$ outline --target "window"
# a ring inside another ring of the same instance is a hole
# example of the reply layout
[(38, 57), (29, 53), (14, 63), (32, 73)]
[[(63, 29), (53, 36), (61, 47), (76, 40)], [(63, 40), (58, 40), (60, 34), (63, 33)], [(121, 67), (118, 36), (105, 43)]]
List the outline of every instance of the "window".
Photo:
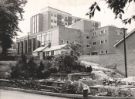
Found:
[(91, 54), (93, 55), (97, 55), (99, 53), (97, 52), (92, 52)]
[(101, 35), (105, 33), (104, 32), (103, 29), (100, 33)]
[(93, 42), (93, 45), (96, 45), (96, 42)]
[(51, 51), (51, 56), (55, 55), (54, 54), (54, 50)]
[(62, 45), (64, 42), (64, 40), (61, 40)]
[(69, 18), (65, 17), (65, 21), (68, 21), (68, 19)]
[(55, 23), (57, 23), (55, 19), (54, 22)]
[(103, 52), (105, 51), (101, 51), (101, 54), (105, 53)]
[(47, 51), (46, 54), (46, 56), (49, 56), (49, 51)]
[(103, 44), (104, 43), (102, 39), (100, 42), (100, 44)]
[(106, 55), (108, 53), (107, 49), (106, 51)]
[(50, 21), (53, 22), (53, 20)]
[(51, 15), (52, 16), (53, 16), (52, 12)]
[(86, 36), (86, 39), (89, 39), (89, 36)]
[(69, 41), (66, 42), (69, 43)]
[(95, 26), (95, 27), (99, 27), (99, 25), (96, 21)]
[(96, 36), (96, 32), (93, 32), (93, 36)]
[(90, 45), (86, 45), (86, 47), (90, 47)]

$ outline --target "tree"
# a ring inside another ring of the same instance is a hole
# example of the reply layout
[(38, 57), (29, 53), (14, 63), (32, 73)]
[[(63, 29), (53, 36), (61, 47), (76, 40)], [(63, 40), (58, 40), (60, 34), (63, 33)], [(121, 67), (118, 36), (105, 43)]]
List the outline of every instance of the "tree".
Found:
[(11, 47), (13, 37), (16, 36), (18, 31), (20, 31), (19, 27), (18, 26), (18, 22), (22, 20), (23, 20), (23, 16), (22, 15), (24, 12), (23, 8), (26, 3), (26, 0), (1, 0), (0, 3), (0, 39), (2, 50), (2, 54), (5, 55), (6, 55), (7, 51), (7, 49)]
[[(128, 24), (126, 23), (131, 23), (132, 19), (133, 20), (135, 21), (135, 15), (132, 15), (131, 17), (124, 19), (123, 20), (123, 16), (125, 13), (125, 9), (124, 9), (126, 6), (132, 4), (130, 3), (135, 3), (135, 0), (104, 0), (108, 6), (113, 12), (115, 14), (115, 18), (120, 18), (121, 19), (123, 23)], [(89, 12), (85, 14), (89, 16), (89, 18), (93, 17), (96, 10), (101, 11), (100, 7), (97, 2), (95, 2), (90, 6), (89, 11)]]
[(80, 56), (81, 52), (81, 45), (77, 43), (78, 44), (72, 43), (70, 43), (69, 46), (71, 49), (71, 54), (70, 52), (71, 55), (76, 57), (76, 58)]
[(58, 55), (54, 57), (53, 62), (52, 62), (54, 67), (58, 68), (58, 71), (61, 72), (71, 73), (73, 71), (79, 71), (79, 70), (81, 66), (81, 64), (79, 64), (78, 57), (80, 56), (81, 50), (80, 52), (81, 46), (80, 44), (76, 44), (72, 43), (67, 45), (67, 49), (70, 49), (70, 53), (65, 53)]

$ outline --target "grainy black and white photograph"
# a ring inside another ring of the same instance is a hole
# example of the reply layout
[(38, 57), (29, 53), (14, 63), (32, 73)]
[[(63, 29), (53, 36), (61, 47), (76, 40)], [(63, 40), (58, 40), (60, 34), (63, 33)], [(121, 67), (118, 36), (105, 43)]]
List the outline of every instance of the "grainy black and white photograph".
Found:
[(135, 99), (135, 0), (0, 0), (0, 99)]

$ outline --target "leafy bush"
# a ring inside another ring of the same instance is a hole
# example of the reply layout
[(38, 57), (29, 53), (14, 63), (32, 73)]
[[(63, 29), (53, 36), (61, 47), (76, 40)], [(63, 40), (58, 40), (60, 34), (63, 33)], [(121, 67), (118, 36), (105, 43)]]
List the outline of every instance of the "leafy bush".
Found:
[(30, 58), (29, 61), (25, 55), (22, 55), (21, 57), (15, 66), (11, 68), (11, 78), (20, 79), (28, 79), (32, 78), (30, 79), (36, 78), (37, 74), (37, 64), (35, 63), (33, 58)]

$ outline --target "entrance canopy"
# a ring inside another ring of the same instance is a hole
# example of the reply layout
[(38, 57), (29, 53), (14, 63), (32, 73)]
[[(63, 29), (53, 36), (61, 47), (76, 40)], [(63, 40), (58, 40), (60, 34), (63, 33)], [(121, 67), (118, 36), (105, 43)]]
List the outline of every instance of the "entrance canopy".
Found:
[(49, 51), (53, 51), (61, 49), (67, 46), (67, 44), (63, 44), (63, 45), (51, 46), (50, 48), (46, 48), (43, 50), (44, 52)]
[(41, 52), (42, 51), (47, 47), (43, 46), (45, 47), (40, 47), (33, 51), (34, 52)]

